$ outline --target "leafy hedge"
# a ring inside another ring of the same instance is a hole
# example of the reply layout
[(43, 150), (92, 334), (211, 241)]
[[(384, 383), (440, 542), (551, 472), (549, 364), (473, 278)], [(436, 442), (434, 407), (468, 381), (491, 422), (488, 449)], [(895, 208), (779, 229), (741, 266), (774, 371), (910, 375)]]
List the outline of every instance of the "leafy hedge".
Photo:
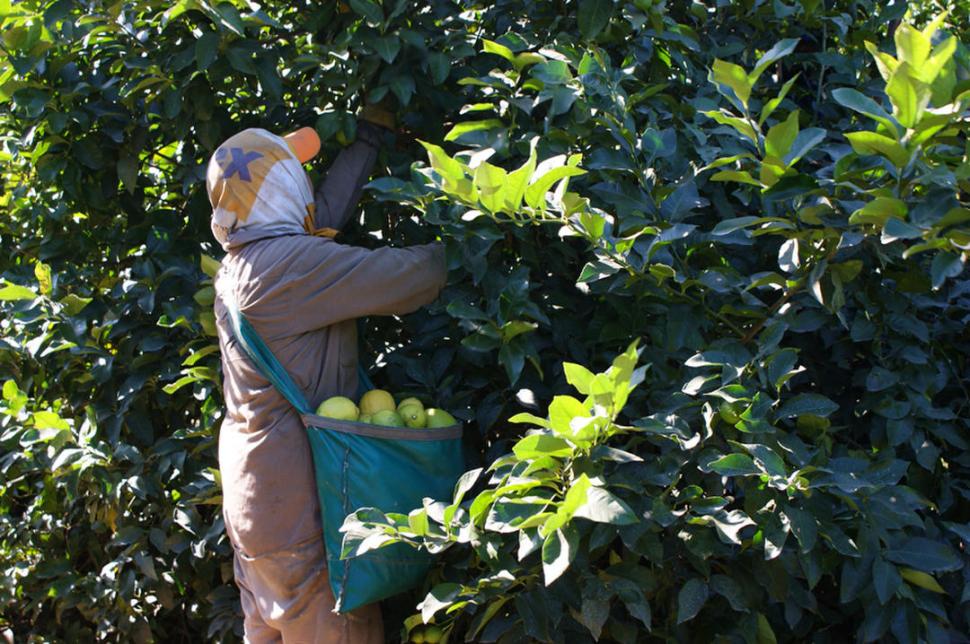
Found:
[(475, 641), (802, 640), (944, 640), (968, 629), (970, 512), (967, 457), (970, 285), (962, 273), (968, 247), (968, 11), (962, 4), (905, 3), (827, 0), (668, 3), (645, 0), (312, 3), (10, 2), (0, 1), (0, 120), (3, 124), (0, 241), (1, 377), (0, 618), (17, 638), (191, 641), (236, 638), (241, 626), (219, 503), (214, 447), (221, 414), (217, 353), (211, 337), (211, 243), (201, 169), (212, 148), (235, 130), (255, 125), (281, 130), (312, 121), (325, 139), (325, 160), (355, 135), (352, 114), (363, 94), (398, 102), (405, 125), (424, 147), (403, 136), (381, 156), (387, 176), (373, 181), (351, 243), (447, 241), (453, 277), (439, 304), (401, 320), (369, 319), (365, 335), (373, 374), (384, 387), (429, 399), (467, 419), (469, 463), (475, 467), (451, 499), (436, 500), (406, 517), (368, 512), (348, 521), (351, 537), (383, 533), (445, 552), (418, 612), (444, 626), (450, 638)]

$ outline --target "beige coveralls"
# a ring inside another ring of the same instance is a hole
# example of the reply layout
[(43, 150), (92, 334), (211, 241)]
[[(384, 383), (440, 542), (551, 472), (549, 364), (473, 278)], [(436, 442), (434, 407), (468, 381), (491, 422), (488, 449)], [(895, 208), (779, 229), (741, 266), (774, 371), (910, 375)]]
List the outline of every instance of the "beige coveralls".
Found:
[[(255, 369), (232, 338), (224, 301), (232, 291), (241, 309), (313, 406), (333, 395), (355, 396), (357, 388), (357, 318), (363, 316), (405, 314), (433, 301), (446, 281), (443, 247), (436, 245), (368, 250), (309, 235), (260, 236), (259, 231), (244, 231), (245, 235), (230, 238), (230, 247), (216, 279), (215, 311), (222, 358), (226, 417), (220, 430), (219, 451), (226, 528), (235, 552), (235, 573), (245, 615), (246, 642), (377, 644), (384, 641), (379, 606), (372, 605), (346, 615), (333, 614), (334, 598), (329, 587), (311, 455), (300, 416)], [(357, 142), (339, 155), (317, 194), (316, 226), (341, 229), (352, 214), (377, 152), (374, 128), (362, 123)]]

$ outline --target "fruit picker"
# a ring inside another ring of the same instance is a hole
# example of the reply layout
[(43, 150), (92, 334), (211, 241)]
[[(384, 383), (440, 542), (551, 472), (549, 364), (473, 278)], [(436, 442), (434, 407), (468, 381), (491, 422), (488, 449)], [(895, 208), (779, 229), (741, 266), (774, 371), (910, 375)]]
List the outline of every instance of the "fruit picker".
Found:
[(225, 526), (234, 551), (234, 574), (240, 590), (246, 642), (324, 642), (362, 644), (383, 642), (383, 626), (378, 605), (370, 605), (343, 615), (332, 612), (335, 600), (327, 582), (327, 570), (311, 455), (301, 417), (243, 355), (229, 327), (226, 304), (231, 297), (310, 401), (357, 393), (357, 317), (406, 314), (434, 300), (446, 281), (444, 250), (440, 244), (370, 250), (339, 243), (332, 238), (350, 220), (377, 157), (383, 128), (393, 127), (393, 116), (371, 105), (360, 113), (356, 141), (339, 153), (315, 192), (303, 165), (318, 155), (321, 142), (311, 127), (281, 137), (262, 129), (247, 129), (227, 139), (212, 155), (207, 168), (207, 187), (212, 209), (211, 230), (226, 252), (216, 279), (215, 315), (221, 351), (226, 415), (218, 438)]

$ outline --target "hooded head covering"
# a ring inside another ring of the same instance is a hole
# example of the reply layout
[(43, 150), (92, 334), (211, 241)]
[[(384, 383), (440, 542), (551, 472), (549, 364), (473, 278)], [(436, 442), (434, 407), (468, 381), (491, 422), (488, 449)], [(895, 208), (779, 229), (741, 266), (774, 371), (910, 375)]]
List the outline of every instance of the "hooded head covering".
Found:
[(319, 138), (315, 148), (305, 140), (316, 136), (309, 127), (285, 139), (262, 129), (253, 128), (242, 131), (226, 140), (211, 157), (207, 169), (207, 191), (213, 210), (211, 225), (212, 232), (225, 250), (259, 239), (291, 234), (317, 234), (313, 226), (314, 202), (312, 186), (301, 162), (309, 160), (319, 149)]

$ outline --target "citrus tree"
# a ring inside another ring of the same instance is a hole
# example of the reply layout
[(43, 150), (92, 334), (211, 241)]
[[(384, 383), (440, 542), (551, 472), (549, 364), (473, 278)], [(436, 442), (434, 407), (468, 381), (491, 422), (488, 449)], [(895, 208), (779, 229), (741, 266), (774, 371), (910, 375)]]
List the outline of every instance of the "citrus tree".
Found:
[(395, 104), (403, 130), (386, 145), (348, 244), (411, 244), (440, 238), (447, 244), (452, 280), (438, 303), (409, 317), (364, 321), (365, 365), (379, 385), (455, 411), (466, 423), (468, 472), (451, 499), (433, 499), (407, 516), (364, 510), (347, 519), (347, 553), (400, 539), (443, 555), (428, 587), (388, 608), (406, 618), (400, 636), (423, 638), (430, 622), (451, 641), (832, 640), (941, 640), (968, 629), (968, 339), (970, 288), (963, 272), (968, 246), (968, 13), (962, 4), (826, 0), (667, 3), (649, 0), (263, 2), (0, 2), (0, 117), (2, 123), (0, 301), (1, 620), (17, 639), (175, 641), (238, 638), (242, 629), (223, 527), (215, 449), (222, 409), (211, 313), (211, 277), (220, 255), (209, 233), (203, 164), (222, 139), (250, 125), (281, 131), (312, 123), (325, 141), (318, 173), (355, 134), (353, 112), (366, 100)]

